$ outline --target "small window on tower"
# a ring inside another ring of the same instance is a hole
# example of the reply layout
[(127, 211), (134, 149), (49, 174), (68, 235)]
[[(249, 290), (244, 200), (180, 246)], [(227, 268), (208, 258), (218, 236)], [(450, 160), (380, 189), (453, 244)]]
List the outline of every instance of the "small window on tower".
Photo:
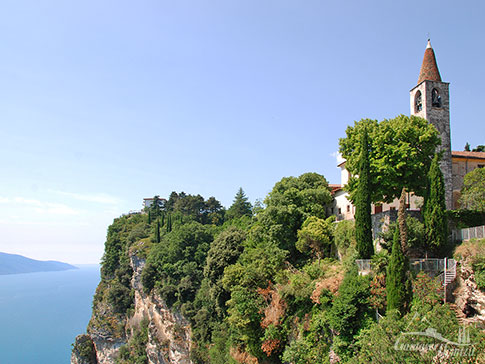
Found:
[(432, 93), (432, 106), (435, 107), (441, 107), (441, 97), (438, 90), (435, 88), (433, 88)]
[(422, 109), (422, 96), (420, 91), (418, 90), (415, 95), (415, 113), (417, 113), (421, 111)]

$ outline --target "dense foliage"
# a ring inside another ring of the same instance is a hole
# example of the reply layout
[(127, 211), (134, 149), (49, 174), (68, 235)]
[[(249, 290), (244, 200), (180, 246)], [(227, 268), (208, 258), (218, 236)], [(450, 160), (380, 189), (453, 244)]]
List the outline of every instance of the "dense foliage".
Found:
[(466, 174), (464, 178), (464, 181), (459, 202), (462, 207), (467, 209), (485, 212), (485, 168), (476, 168), (476, 169)]
[[(168, 199), (158, 198), (144, 213), (120, 217), (109, 227), (102, 270), (102, 280), (95, 295), (93, 309), (96, 313), (88, 330), (120, 338), (130, 338), (118, 353), (117, 364), (147, 363), (146, 345), (154, 331), (147, 321), (143, 321), (126, 334), (124, 325), (133, 313), (133, 293), (131, 282), (133, 261), (140, 258), (146, 261), (141, 276), (144, 294), (158, 295), (173, 311), (181, 313), (192, 325), (191, 361), (198, 364), (264, 363), (269, 364), (327, 364), (338, 360), (342, 363), (434, 363), (440, 353), (397, 350), (394, 345), (402, 341), (402, 332), (425, 330), (430, 326), (447, 338), (457, 340), (458, 321), (450, 307), (442, 304), (440, 285), (423, 273), (410, 280), (407, 259), (402, 250), (397, 226), (392, 225), (388, 234), (394, 234), (393, 244), (382, 244), (388, 249), (371, 255), (373, 268), (369, 275), (359, 275), (355, 261), (358, 256), (355, 223), (351, 221), (336, 222), (325, 214), (325, 204), (330, 201), (329, 187), (324, 177), (315, 173), (307, 173), (297, 177), (284, 178), (276, 184), (262, 205), (252, 210), (241, 188), (238, 192), (232, 206), (226, 211), (214, 197), (207, 200), (200, 196), (173, 192)], [(407, 218), (409, 247), (420, 246), (425, 227), (418, 220)], [(482, 260), (474, 261), (480, 281), (484, 266)], [(471, 339), (477, 342), (483, 338), (478, 330), (471, 329)], [(385, 316), (376, 321), (376, 310)], [(476, 355), (461, 362), (466, 363), (476, 359)], [(427, 320), (419, 322), (418, 316)]]
[[(359, 171), (360, 153), (360, 141), (363, 129), (367, 129), (369, 140), (370, 184), (371, 198), (372, 202), (390, 202), (395, 198), (399, 197), (403, 187), (419, 196), (424, 196), (426, 185), (426, 173), (422, 172), (428, 170), (437, 145), (440, 143), (439, 134), (435, 127), (424, 119), (414, 116), (407, 116), (401, 115), (395, 118), (379, 122), (375, 120), (364, 119), (356, 123), (353, 127), (349, 126), (346, 131), (347, 137), (339, 140), (340, 151), (346, 160), (346, 168), (352, 176), (357, 176)], [(358, 178), (352, 177), (349, 182), (349, 189), (352, 201), (355, 201), (355, 192), (359, 183)]]
[(306, 173), (298, 177), (286, 177), (276, 183), (272, 190), (265, 199), (266, 208), (262, 212), (258, 214), (258, 218), (265, 230), (265, 232), (272, 241), (276, 242), (281, 248), (289, 251), (295, 253), (295, 244), (297, 240), (297, 233), (303, 223), (308, 217), (315, 216), (319, 218), (326, 218), (325, 205), (331, 201), (331, 196), (326, 179), (322, 176), (316, 173)]

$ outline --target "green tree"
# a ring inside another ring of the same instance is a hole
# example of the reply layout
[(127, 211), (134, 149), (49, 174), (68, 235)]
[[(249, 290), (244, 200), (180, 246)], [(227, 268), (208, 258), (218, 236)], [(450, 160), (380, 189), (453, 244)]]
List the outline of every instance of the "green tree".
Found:
[(261, 322), (265, 305), (264, 299), (258, 292), (258, 288), (266, 289), (268, 285), (284, 267), (284, 263), (288, 252), (279, 248), (275, 242), (248, 240), (243, 252), (236, 263), (225, 268), (222, 282), (224, 289), (231, 293), (231, 297), (227, 304), (227, 321), (230, 327), (231, 336), (230, 340), (235, 345), (244, 347), (250, 354), (260, 358), (268, 358), (261, 348), (261, 342), (264, 332)]
[(246, 238), (246, 233), (238, 228), (231, 226), (226, 230), (219, 234), (212, 244), (208, 252), (206, 263), (204, 269), (204, 275), (209, 281), (210, 294), (216, 304), (216, 310), (221, 318), (225, 310), (225, 304), (230, 295), (223, 289), (221, 282), (225, 268), (236, 263), (243, 250), (243, 242)]
[[(390, 202), (395, 198), (399, 197), (403, 187), (423, 197), (426, 187), (426, 177), (421, 171), (428, 170), (436, 148), (440, 144), (439, 134), (435, 127), (424, 119), (414, 116), (407, 116), (401, 115), (393, 119), (380, 121), (365, 119), (355, 123), (353, 127), (349, 126), (346, 131), (347, 137), (339, 140), (340, 151), (346, 160), (346, 168), (352, 176), (357, 176), (359, 172), (360, 152), (360, 142), (362, 134), (362, 129), (366, 128), (369, 138), (370, 189), (372, 202)], [(355, 202), (355, 194), (360, 180), (355, 177), (351, 177), (348, 186), (351, 200)]]
[(445, 190), (443, 176), (439, 164), (439, 156), (437, 153), (433, 159), (428, 174), (428, 182), (429, 188), (425, 202), (424, 209), (424, 220), (427, 245), (431, 247), (441, 247), (445, 245), (447, 238), (447, 227), (445, 197)]
[(337, 334), (334, 338), (333, 346), (338, 355), (347, 359), (351, 354), (351, 345), (354, 340), (354, 336), (363, 328), (367, 327), (372, 321), (372, 315), (369, 303), (370, 289), (369, 277), (358, 275), (356, 264), (347, 272), (341, 285), (338, 290), (338, 294), (333, 303), (328, 315), (328, 319), (331, 329)]
[(401, 245), (399, 228), (395, 229), (392, 247), (392, 251), (387, 270), (386, 283), (387, 307), (387, 311), (398, 310), (402, 316), (403, 315), (407, 306), (408, 292), (408, 276), (409, 264), (407, 259), (403, 253)]
[(352, 255), (355, 250), (356, 245), (355, 238), (355, 222), (352, 220), (343, 220), (336, 223), (334, 234), (335, 244), (338, 250), (339, 256), (341, 260), (344, 260), (347, 256)]
[(155, 234), (157, 244), (158, 243), (160, 243), (160, 221), (161, 220), (157, 219), (156, 229)]
[(325, 220), (312, 215), (311, 217), (307, 218), (298, 232), (298, 240), (296, 243), (297, 250), (303, 253), (307, 253), (312, 252), (319, 260), (325, 255), (330, 256), (331, 248), (333, 241), (333, 236), (334, 226), (333, 228), (334, 215)]
[[(169, 306), (176, 304), (179, 306), (188, 302), (193, 302), (196, 292), (199, 287), (203, 277), (203, 269), (209, 245), (213, 238), (211, 227), (193, 221), (183, 225), (164, 235), (160, 244), (155, 244), (150, 251), (148, 256), (146, 265), (142, 273), (142, 282), (144, 289), (148, 292), (157, 287), (161, 296)], [(193, 312), (186, 312), (190, 318)]]
[(233, 203), (227, 212), (228, 219), (238, 218), (244, 216), (252, 216), (252, 206), (245, 194), (241, 186), (235, 196)]
[(305, 173), (298, 177), (285, 177), (281, 181), (277, 182), (265, 200), (266, 207), (265, 210), (259, 213), (258, 217), (270, 238), (279, 244), (281, 248), (288, 250), (293, 253), (297, 253), (295, 250), (295, 244), (297, 240), (297, 233), (306, 218), (313, 216), (320, 218), (325, 218), (325, 205), (331, 201), (331, 197), (327, 181), (323, 176), (316, 173)]
[(485, 212), (485, 168), (476, 168), (476, 169), (466, 174), (464, 178), (464, 183), (461, 192), (461, 196), (459, 201), (462, 206), (466, 208), (471, 210), (475, 210)]
[(372, 233), (371, 210), (371, 193), (370, 188), (371, 184), (370, 177), (369, 151), (368, 134), (366, 128), (365, 127), (362, 133), (360, 158), (358, 172), (358, 184), (355, 196), (355, 203), (356, 207), (355, 222), (356, 247), (359, 259), (370, 259), (374, 252)]
[(213, 197), (210, 197), (205, 203), (205, 208), (202, 214), (201, 222), (204, 223), (216, 225), (220, 225), (224, 223), (225, 210), (219, 201)]
[(485, 145), (478, 145), (477, 147), (472, 150), (472, 152), (485, 152)]
[[(408, 216), (406, 217), (407, 241), (408, 247), (411, 249), (425, 249), (425, 230), (424, 225), (419, 219), (412, 217)], [(390, 223), (387, 230), (381, 232), (379, 235), (382, 240), (381, 242), (381, 246), (390, 251), (392, 248), (392, 244), (394, 233), (397, 228), (398, 223), (397, 222)]]
[(153, 197), (152, 205), (151, 203), (149, 210), (149, 214), (151, 211), (151, 217), (158, 218), (161, 214), (162, 209), (164, 205), (164, 200), (160, 199), (160, 196), (157, 195)]

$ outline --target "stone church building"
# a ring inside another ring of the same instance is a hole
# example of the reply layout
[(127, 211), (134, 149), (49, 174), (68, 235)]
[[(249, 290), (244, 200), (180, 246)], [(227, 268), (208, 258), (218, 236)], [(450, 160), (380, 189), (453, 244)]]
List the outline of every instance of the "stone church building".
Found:
[[(424, 118), (434, 125), (441, 135), (441, 145), (437, 148), (444, 153), (440, 165), (444, 177), (446, 204), (447, 209), (459, 209), (458, 201), (465, 174), (476, 168), (485, 167), (485, 152), (451, 151), (450, 115), (449, 82), (443, 82), (438, 68), (434, 51), (428, 40), (417, 84), (410, 92), (410, 106), (411, 114)], [(341, 170), (341, 184), (330, 184), (334, 198), (333, 204), (328, 207), (328, 214), (336, 215), (338, 220), (354, 219), (355, 207), (347, 198), (348, 193), (343, 189), (349, 179), (349, 173), (345, 168), (345, 161), (337, 165)], [(388, 211), (390, 215), (397, 210), (399, 203), (396, 199), (391, 204), (372, 205), (372, 214), (378, 214)], [(413, 211), (419, 211), (423, 199), (410, 193), (407, 198), (407, 209)]]

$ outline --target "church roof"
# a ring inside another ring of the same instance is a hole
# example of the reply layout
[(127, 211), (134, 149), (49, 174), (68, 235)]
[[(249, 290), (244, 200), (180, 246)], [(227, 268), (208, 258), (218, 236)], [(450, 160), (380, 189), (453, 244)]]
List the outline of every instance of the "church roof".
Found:
[(428, 43), (425, 51), (423, 61), (419, 75), (418, 84), (426, 80), (442, 82), (441, 77), (438, 68), (434, 52), (432, 47), (428, 38)]
[(452, 157), (455, 158), (461, 158), (476, 159), (480, 159), (485, 160), (485, 152), (481, 152), (461, 151), (452, 151)]

